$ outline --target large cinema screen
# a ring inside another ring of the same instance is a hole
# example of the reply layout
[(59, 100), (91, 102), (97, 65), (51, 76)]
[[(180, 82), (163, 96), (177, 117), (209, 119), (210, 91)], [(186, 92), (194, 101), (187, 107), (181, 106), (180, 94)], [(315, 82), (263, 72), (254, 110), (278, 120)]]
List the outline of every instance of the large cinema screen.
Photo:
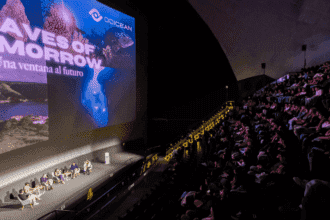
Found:
[(0, 147), (3, 152), (47, 140), (54, 133), (61, 133), (69, 134), (129, 122), (135, 120), (136, 114), (136, 74), (135, 19), (127, 15), (93, 0), (86, 1), (70, 0), (9, 0), (0, 4), (0, 123)]

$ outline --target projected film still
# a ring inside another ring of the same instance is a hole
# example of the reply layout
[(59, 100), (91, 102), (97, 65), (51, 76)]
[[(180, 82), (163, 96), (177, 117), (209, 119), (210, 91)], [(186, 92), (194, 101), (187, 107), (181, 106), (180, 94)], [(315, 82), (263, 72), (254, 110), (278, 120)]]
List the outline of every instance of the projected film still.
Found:
[(61, 0), (8, 0), (0, 2), (0, 126), (0, 152), (4, 152), (47, 140), (53, 132), (69, 134), (133, 121), (136, 116), (136, 74), (135, 19), (125, 14), (93, 0), (89, 1)]
[(51, 133), (70, 134), (123, 123), (133, 121), (136, 116), (136, 68), (135, 59), (136, 55), (135, 38), (135, 19), (129, 16), (95, 1), (82, 2), (70, 0), (66, 1), (54, 1), (45, 13), (43, 31), (47, 31), (52, 38), (53, 45), (48, 44), (45, 48), (45, 58), (48, 66), (53, 67), (54, 73), (48, 75), (48, 81), (51, 104), (50, 109)]
[[(34, 17), (32, 6), (29, 14), (20, 1), (1, 1), (0, 6), (0, 104), (0, 153), (27, 146), (36, 143), (48, 140), (49, 136), (48, 121), (48, 106), (47, 83), (47, 73), (49, 70), (46, 66), (46, 60), (40, 59), (36, 50), (41, 50), (41, 47), (36, 44), (30, 44), (29, 33), (24, 30), (30, 30), (29, 28), (32, 22), (29, 18)], [(42, 19), (38, 22), (33, 25), (41, 26)]]

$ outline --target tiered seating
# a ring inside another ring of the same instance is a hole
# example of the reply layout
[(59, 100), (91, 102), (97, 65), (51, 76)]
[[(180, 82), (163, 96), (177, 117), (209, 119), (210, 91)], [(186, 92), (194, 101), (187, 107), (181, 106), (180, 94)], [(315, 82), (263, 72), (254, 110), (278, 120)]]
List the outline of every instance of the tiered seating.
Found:
[[(183, 220), (214, 219), (307, 219), (329, 219), (330, 215), (327, 211), (330, 201), (329, 151), (330, 135), (330, 88), (329, 62), (321, 66), (311, 68), (300, 73), (288, 75), (258, 91), (246, 101), (236, 106), (223, 122), (204, 134), (202, 148), (209, 148), (209, 155), (204, 155), (205, 161), (196, 165), (196, 158), (192, 157), (187, 161), (181, 159), (178, 152), (174, 158), (175, 162), (171, 169), (163, 172), (163, 180), (154, 190), (152, 194), (138, 202), (133, 209), (128, 211), (127, 216), (121, 219), (179, 219)], [(189, 196), (182, 196), (185, 191)]]
[(159, 219), (165, 216), (170, 213), (171, 213), (169, 209), (170, 201), (173, 201), (174, 198), (179, 196), (180, 191), (171, 179), (163, 179), (156, 183), (152, 190), (151, 194), (148, 194), (135, 204), (131, 209), (127, 210), (125, 215), (120, 217), (119, 219)]

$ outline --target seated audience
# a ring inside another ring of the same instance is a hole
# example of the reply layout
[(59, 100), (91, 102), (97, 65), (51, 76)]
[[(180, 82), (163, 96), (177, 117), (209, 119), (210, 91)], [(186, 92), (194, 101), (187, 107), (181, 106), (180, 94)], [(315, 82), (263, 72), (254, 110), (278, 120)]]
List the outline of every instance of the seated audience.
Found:
[(308, 113), (303, 116), (302, 119), (299, 119), (295, 120), (295, 124), (297, 125), (293, 125), (293, 130), (295, 130), (301, 127), (302, 127), (303, 124), (311, 120), (313, 116), (312, 113), (314, 110), (316, 113), (316, 108), (312, 108), (310, 109), (309, 109)]
[[(228, 219), (236, 217), (240, 219), (267, 219), (271, 216), (277, 219), (293, 219), (292, 214), (301, 212), (302, 219), (319, 219), (328, 218), (326, 211), (327, 200), (329, 188), (328, 183), (323, 183), (330, 180), (328, 173), (330, 165), (330, 146), (330, 117), (328, 102), (318, 102), (326, 98), (318, 86), (326, 78), (322, 69), (312, 67), (304, 70), (295, 76), (289, 77), (294, 81), (295, 86), (304, 85), (295, 92), (293, 86), (289, 95), (296, 97), (294, 99), (283, 97), (271, 97), (274, 90), (278, 96), (290, 80), (281, 83), (269, 84), (253, 95), (253, 100), (259, 105), (251, 104), (250, 97), (241, 107), (245, 106), (246, 111), (237, 113), (237, 119), (243, 119), (230, 124), (223, 123), (214, 127), (212, 131), (207, 132), (203, 135), (205, 148), (215, 146), (206, 162), (208, 171), (200, 171), (200, 179), (205, 182), (198, 192), (194, 192), (186, 198), (188, 205), (183, 207), (183, 219), (203, 218), (214, 219)], [(306, 184), (309, 181), (300, 181), (308, 193), (303, 194), (302, 190), (299, 186), (297, 175), (309, 180), (318, 179), (322, 182)], [(190, 167), (177, 176), (190, 175), (190, 169), (196, 171)], [(316, 87), (305, 86), (308, 79), (311, 84), (316, 83)], [(307, 93), (315, 89), (314, 97)], [(325, 192), (324, 196), (319, 195), (321, 191)], [(298, 207), (304, 197), (301, 208)], [(308, 99), (305, 106), (305, 95)], [(330, 65), (326, 64), (329, 72)], [(216, 137), (210, 139), (211, 134)], [(188, 185), (194, 183), (189, 180)], [(321, 74), (315, 75), (314, 71)], [(324, 110), (321, 106), (327, 106)], [(278, 99), (278, 103), (273, 102)]]
[(320, 112), (313, 108), (312, 111), (311, 117), (308, 121), (308, 118), (305, 123), (301, 126), (298, 128), (297, 126), (295, 130), (295, 135), (297, 136), (299, 140), (301, 140), (303, 136), (302, 134), (305, 132), (315, 132), (316, 130), (315, 126), (317, 126), (320, 122)]
[(311, 96), (313, 97), (307, 98), (305, 100), (305, 105), (313, 106), (317, 103), (318, 99), (319, 101), (323, 92), (322, 88), (321, 90), (320, 87), (315, 87), (315, 95)]
[(325, 93), (323, 93), (322, 98), (322, 103), (325, 109), (329, 110), (330, 108), (330, 87), (324, 91), (328, 91)]
[(330, 204), (330, 185), (328, 182), (320, 180), (312, 180), (306, 184), (306, 187), (302, 204), (301, 220), (324, 219), (329, 219), (330, 215), (328, 211), (328, 208)]
[[(311, 133), (307, 135), (303, 138), (302, 147), (304, 153), (307, 153), (309, 150), (312, 145), (311, 143), (315, 138), (325, 136), (326, 134), (330, 129), (330, 117), (325, 116), (322, 114), (320, 114), (320, 121), (319, 125), (315, 128), (315, 132), (313, 127), (310, 128), (307, 133), (309, 132)], [(307, 151), (307, 152), (304, 150), (305, 148)], [(308, 147), (309, 145), (310, 147)]]

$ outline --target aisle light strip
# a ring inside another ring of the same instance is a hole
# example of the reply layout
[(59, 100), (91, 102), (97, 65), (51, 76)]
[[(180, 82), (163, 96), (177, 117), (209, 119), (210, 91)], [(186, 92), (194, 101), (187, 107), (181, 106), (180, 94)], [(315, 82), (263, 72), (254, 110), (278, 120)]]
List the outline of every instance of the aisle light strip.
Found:
[[(220, 120), (224, 119), (225, 115), (233, 109), (233, 101), (228, 101), (230, 102), (226, 102), (231, 104), (231, 106), (226, 106), (226, 108), (220, 112), (219, 112), (212, 117), (211, 119), (204, 123), (197, 129), (191, 134), (188, 136), (190, 137), (194, 135), (200, 135), (198, 134), (204, 135), (204, 131), (206, 130), (208, 131), (214, 127), (217, 124), (221, 122)], [(168, 161), (173, 157), (173, 153), (174, 149), (178, 149), (181, 147), (178, 147), (182, 144), (184, 148), (187, 147), (188, 147), (188, 142), (191, 143), (193, 143), (194, 139), (188, 139), (190, 140), (183, 139), (180, 141), (173, 147), (168, 150), (167, 149), (166, 155), (164, 159), (167, 161)], [(215, 119), (218, 123), (214, 124)], [(205, 129), (202, 128), (206, 127), (205, 128)], [(197, 141), (197, 139), (194, 140)]]

